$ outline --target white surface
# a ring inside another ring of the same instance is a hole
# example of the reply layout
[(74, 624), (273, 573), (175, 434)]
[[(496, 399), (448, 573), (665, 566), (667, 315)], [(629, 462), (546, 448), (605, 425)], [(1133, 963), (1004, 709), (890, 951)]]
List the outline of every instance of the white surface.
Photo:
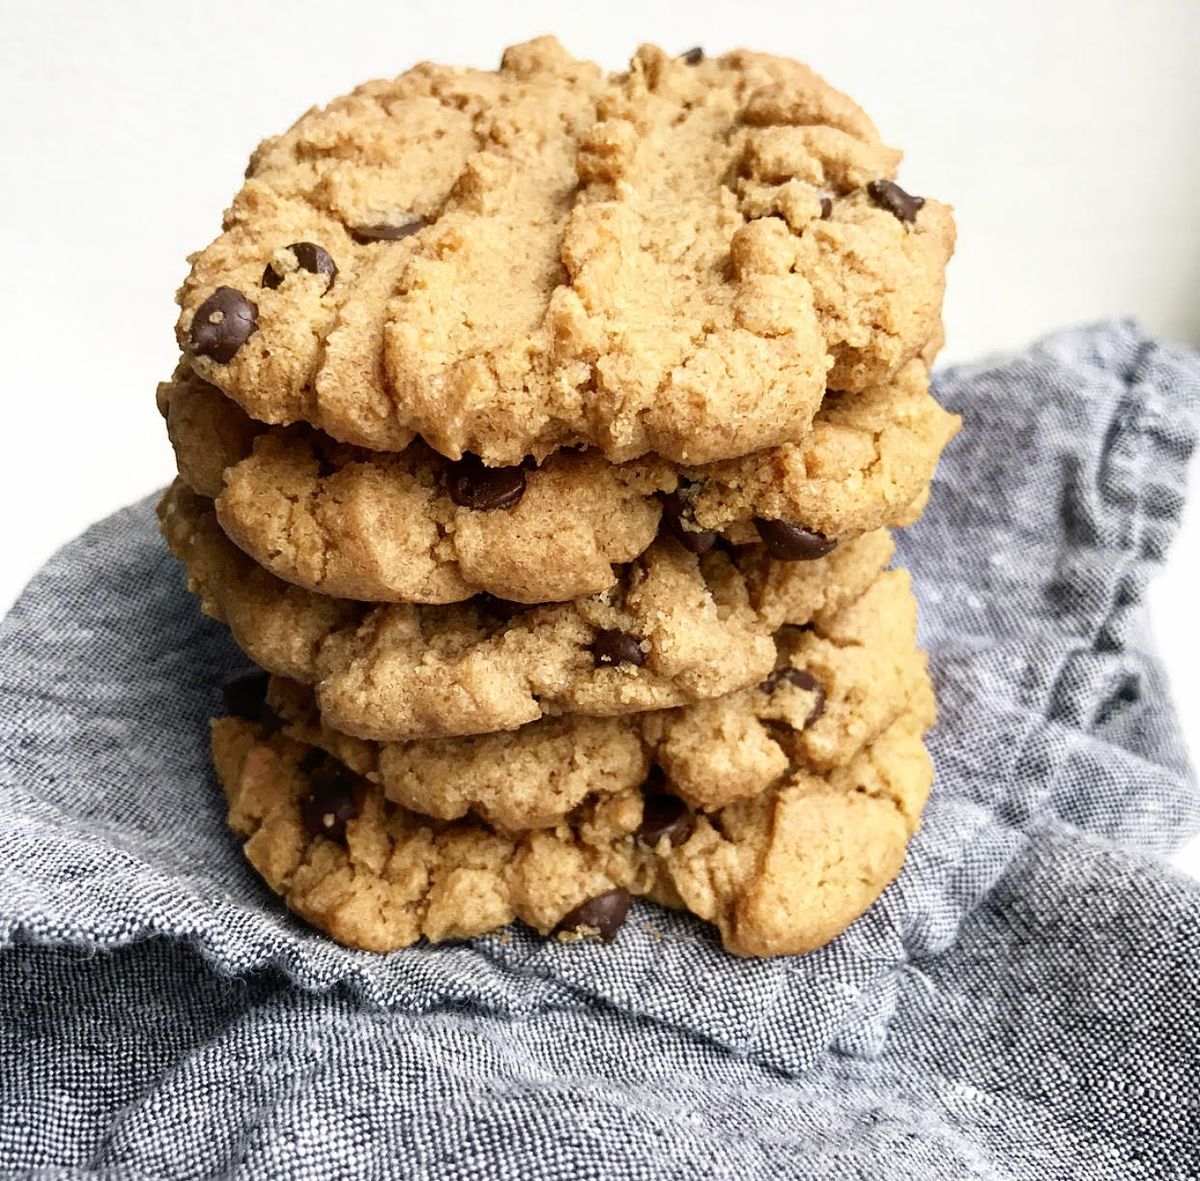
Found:
[[(422, 58), (491, 66), (508, 42), (553, 30), (573, 52), (618, 67), (641, 39), (679, 51), (699, 43), (712, 53), (743, 44), (801, 57), (863, 103), (889, 141), (906, 147), (905, 185), (955, 202), (961, 233), (947, 304), (948, 360), (1016, 347), (1055, 327), (1116, 314), (1134, 314), (1158, 336), (1199, 342), (1200, 192), (1200, 6), (1192, 0), (1061, 0), (985, 5), (946, 0), (862, 2), (692, 3), (416, 3), (310, 0), (292, 4), (28, 3), (0, 0), (0, 356), (8, 449), (0, 474), (5, 559), (0, 566), (0, 608), (4, 608), (44, 558), (94, 519), (166, 482), (173, 469), (152, 392), (175, 364), (172, 295), (185, 270), (185, 255), (213, 237), (252, 147), (305, 110), (367, 78), (396, 73)], [(1195, 632), (1194, 588), (1200, 573), (1200, 513), (1193, 510), (1168, 572), (1152, 593), (1155, 622), (1194, 749), (1200, 736), (1200, 669), (1186, 642)], [(1200, 877), (1200, 846), (1179, 861)]]

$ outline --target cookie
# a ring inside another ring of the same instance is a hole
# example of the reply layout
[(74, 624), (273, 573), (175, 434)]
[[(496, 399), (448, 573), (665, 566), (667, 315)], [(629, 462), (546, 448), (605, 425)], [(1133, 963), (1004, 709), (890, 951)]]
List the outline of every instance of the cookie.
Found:
[(213, 498), (225, 532), (258, 563), (289, 582), (327, 594), (370, 601), (455, 602), (482, 591), (520, 602), (559, 601), (597, 593), (615, 582), (614, 564), (630, 561), (650, 545), (660, 525), (693, 549), (711, 548), (718, 533), (746, 542), (760, 538), (756, 520), (783, 521), (832, 540), (915, 520), (941, 451), (959, 423), (930, 397), (923, 363), (913, 361), (887, 388), (827, 398), (807, 438), (746, 459), (700, 468), (680, 468), (652, 458), (613, 467), (595, 452), (557, 451), (540, 466), (487, 474), (456, 491), (463, 465), (446, 461), (418, 442), (396, 456), (346, 447), (307, 427), (265, 429), (212, 387), (182, 374), (159, 390), (182, 476), (193, 490)]
[(957, 433), (961, 419), (943, 409), (930, 394), (927, 367), (921, 360), (906, 365), (890, 384), (851, 394), (827, 394), (808, 434), (802, 439), (747, 458), (681, 471), (677, 497), (687, 519), (695, 529), (719, 531), (737, 541), (759, 540), (761, 533), (756, 521), (782, 521), (833, 540), (884, 527), (903, 527), (917, 520), (943, 449)]
[(819, 616), (806, 628), (784, 628), (777, 635), (777, 665), (763, 682), (718, 700), (697, 702), (681, 709), (648, 714), (639, 719), (644, 736), (674, 793), (702, 810), (716, 810), (740, 797), (758, 795), (796, 764), (822, 772), (847, 763), (894, 721), (926, 683), (925, 658), (916, 645), (916, 607), (906, 570), (885, 571), (862, 596), (831, 616)]
[(538, 931), (564, 939), (616, 937), (633, 895), (684, 908), (717, 925), (726, 948), (739, 955), (791, 954), (811, 950), (834, 937), (868, 907), (901, 867), (908, 838), (916, 828), (933, 773), (920, 736), (932, 718), (932, 698), (926, 695), (848, 765), (825, 775), (796, 770), (777, 788), (709, 815), (667, 816), (655, 796), (632, 790), (602, 800), (554, 828), (505, 834), (472, 819), (436, 821), (388, 801), (379, 788), (327, 755), (262, 724), (227, 716), (213, 726), (213, 758), (229, 803), (229, 820), (254, 868), (297, 914), (348, 945), (382, 952), (409, 945), (423, 937), (431, 941), (470, 938), (520, 919)]
[(752, 605), (765, 629), (773, 633), (787, 624), (803, 625), (832, 617), (863, 594), (894, 555), (894, 542), (887, 530), (877, 530), (842, 544), (820, 559), (808, 562), (782, 562), (771, 558), (763, 546), (753, 546), (738, 550), (738, 567), (745, 581)]
[[(571, 715), (542, 719), (512, 731), (458, 737), (381, 743), (345, 735), (323, 723), (311, 687), (272, 676), (263, 698), (271, 720), (287, 736), (327, 753), (379, 787), (389, 799), (411, 810), (439, 820), (455, 820), (471, 814), (492, 828), (513, 832), (555, 826), (584, 806), (595, 807), (604, 800), (639, 789), (651, 771), (651, 754), (638, 723), (626, 717), (595, 717)], [(253, 711), (242, 710), (238, 716), (254, 718)]]
[(655, 494), (675, 482), (668, 464), (642, 460), (615, 467), (596, 452), (557, 451), (540, 465), (490, 470), (468, 460), (450, 462), (418, 441), (399, 454), (365, 452), (304, 426), (265, 430), (213, 387), (180, 375), (159, 391), (181, 475), (192, 489), (215, 500), (218, 517), (228, 536), (264, 567), (287, 581), (324, 594), (369, 601), (438, 603), (459, 602), (481, 592), (525, 604), (562, 601), (598, 594), (616, 582), (614, 566), (632, 561), (650, 546), (657, 534), (662, 509)]
[(718, 927), (725, 949), (742, 956), (798, 954), (814, 950), (837, 936), (870, 906), (902, 869), (908, 840), (916, 830), (932, 784), (933, 769), (921, 737), (935, 715), (930, 693), (849, 764), (823, 776), (799, 771), (780, 789), (733, 804), (714, 817), (699, 816), (688, 840), (665, 859), (650, 897), (666, 905), (683, 908)]
[(368, 83), (259, 146), (215, 242), (196, 255), (179, 295), (178, 338), (192, 369), (267, 424), (307, 421), (342, 441), (382, 451), (402, 451), (416, 435), (453, 460), (470, 451), (491, 466), (515, 465), (563, 446), (593, 446), (618, 463), (652, 452), (688, 467), (746, 455), (804, 437), (827, 388), (854, 393), (888, 382), (936, 333), (954, 226), (948, 207), (904, 192), (893, 180), (899, 160), (858, 107), (798, 62), (743, 51), (695, 63), (643, 46), (626, 72), (606, 76), (545, 38), (509, 49), (495, 73), (423, 64), (392, 81)]
[(806, 629), (786, 629), (777, 636), (777, 666), (763, 682), (725, 697), (671, 710), (614, 718), (573, 715), (537, 721), (510, 733), (378, 744), (342, 734), (325, 724), (309, 687), (276, 678), (261, 684), (260, 695), (234, 712), (252, 719), (270, 717), (288, 736), (323, 750), (378, 785), (389, 799), (415, 812), (450, 821), (473, 813), (492, 827), (511, 831), (556, 825), (583, 807), (651, 781), (664, 808), (712, 811), (773, 788), (798, 766), (823, 772), (848, 763), (899, 716), (926, 685), (925, 662), (915, 643), (915, 606), (904, 571), (888, 571), (854, 604)]
[(162, 527), (170, 548), (187, 565), (191, 584), (208, 612), (228, 623), (246, 654), (271, 672), (315, 684), (322, 715), (331, 726), (357, 736), (380, 739), (448, 736), (511, 729), (546, 715), (569, 712), (605, 715), (657, 709), (722, 695), (763, 679), (774, 666), (775, 647), (751, 605), (745, 581), (726, 552), (695, 556), (669, 537), (656, 542), (604, 596), (528, 608), (483, 597), (450, 606), (388, 605), (373, 607), (303, 591), (275, 578), (245, 556), (223, 535), (210, 504), (176, 483), (159, 506)]

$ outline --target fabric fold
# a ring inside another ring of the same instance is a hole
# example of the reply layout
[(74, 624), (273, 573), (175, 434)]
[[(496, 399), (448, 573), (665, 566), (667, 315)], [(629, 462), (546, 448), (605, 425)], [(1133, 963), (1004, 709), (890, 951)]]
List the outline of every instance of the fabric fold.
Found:
[[(865, 1063), (890, 1056), (890, 1029), (919, 994), (927, 958), (957, 955), (958, 937), (999, 882), (1031, 856), (1030, 847), (1071, 829), (1152, 852), (1167, 852), (1200, 827), (1200, 806), (1176, 720), (1146, 634), (1143, 596), (1177, 529), (1200, 412), (1200, 360), (1183, 350), (1157, 345), (1128, 322), (1061, 332), (1016, 358), (944, 372), (936, 381), (938, 398), (966, 422), (943, 462), (925, 518), (899, 538), (899, 559), (914, 575), (943, 716), (930, 739), (939, 779), (904, 873), (871, 911), (827, 948), (805, 958), (771, 961), (734, 960), (693, 919), (640, 905), (613, 947), (548, 944), (521, 930), (450, 947), (420, 947), (381, 957), (340, 948), (296, 921), (260, 886), (224, 825), (222, 801), (208, 766), (207, 729), (224, 677), (243, 663), (220, 628), (201, 617), (155, 533), (150, 499), (114, 515), (59, 552), (38, 574), (0, 627), (0, 940), (0, 979), (10, 993), (21, 974), (73, 991), (92, 973), (153, 970), (173, 979), (176, 960), (223, 1006), (217, 1026), (271, 1043), (253, 995), (266, 979), (279, 1011), (358, 1013), (364, 1040), (374, 1023), (459, 1016), (467, 1023), (614, 1022), (612, 1056), (647, 1032), (788, 1077), (831, 1070), (830, 1061)], [(131, 1111), (107, 1129), (94, 1163), (133, 1159), (114, 1145), (145, 1141)], [(193, 1051), (174, 1044), (163, 1055), (218, 1054), (216, 1026), (200, 1023)], [(83, 994), (109, 1021), (117, 987), (108, 995)], [(52, 1144), (20, 1159), (57, 1160)], [(290, 1060), (284, 1071), (299, 1079), (307, 1067)], [(168, 990), (144, 1003), (169, 1006)]]

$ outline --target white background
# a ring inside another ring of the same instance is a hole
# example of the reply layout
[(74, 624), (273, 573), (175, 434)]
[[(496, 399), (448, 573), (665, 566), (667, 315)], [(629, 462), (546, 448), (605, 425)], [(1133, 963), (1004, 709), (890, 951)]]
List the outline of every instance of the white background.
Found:
[[(7, 450), (0, 472), (0, 611), (51, 551), (99, 517), (167, 482), (173, 469), (152, 393), (175, 361), (173, 292), (186, 270), (185, 255), (211, 240), (257, 140), (284, 128), (304, 110), (370, 77), (396, 74), (420, 58), (491, 67), (507, 43), (552, 30), (574, 52), (618, 68), (641, 39), (678, 52), (698, 43), (712, 53), (743, 45), (801, 57), (864, 104), (888, 141), (906, 148), (903, 184), (955, 203), (961, 232), (947, 303), (949, 361), (1020, 346), (1057, 326), (1130, 313), (1161, 337), (1200, 343), (1200, 4), (1192, 0), (1019, 0), (999, 5), (947, 0), (679, 3), (421, 3), (309, 0), (296, 4), (0, 1), (0, 355)], [(1168, 571), (1152, 594), (1154, 620), (1194, 750), (1200, 745), (1200, 667), (1193, 644), (1200, 560), (1200, 515), (1193, 509)], [(1179, 860), (1200, 877), (1200, 845)]]

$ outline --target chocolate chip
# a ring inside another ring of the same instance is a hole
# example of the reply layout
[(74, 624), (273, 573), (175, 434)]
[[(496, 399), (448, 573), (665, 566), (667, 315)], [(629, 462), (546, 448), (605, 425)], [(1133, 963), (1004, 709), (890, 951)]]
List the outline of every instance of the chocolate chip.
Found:
[[(331, 287), (338, 273), (337, 268), (330, 254), (320, 245), (310, 242), (297, 242), (286, 247), (295, 257), (298, 269), (314, 274), (327, 276), (325, 292)], [(269, 263), (262, 276), (261, 286), (271, 289), (277, 289), (287, 276), (275, 269), (274, 263)]]
[(190, 329), (190, 343), (193, 351), (223, 364), (231, 360), (257, 327), (257, 306), (238, 291), (227, 286), (220, 286), (196, 309)]
[(783, 520), (771, 520), (755, 517), (754, 524), (771, 557), (783, 561), (798, 561), (813, 560), (829, 554), (837, 545), (836, 539), (831, 539), (820, 533)]
[(694, 66), (700, 64), (705, 58), (705, 54), (702, 47), (697, 46), (690, 49), (680, 55), (682, 62), (689, 66)]
[(689, 552), (699, 555), (707, 553), (713, 549), (719, 536), (715, 531), (695, 528), (694, 507), (684, 494), (690, 484), (682, 480), (676, 491), (660, 494), (663, 511), (664, 521), (672, 533)]
[(873, 203), (906, 224), (910, 224), (914, 222), (919, 211), (925, 202), (923, 197), (912, 196), (892, 181), (883, 179), (868, 182), (867, 191)]
[(595, 934), (606, 944), (611, 943), (627, 917), (631, 900), (629, 892), (625, 889), (617, 888), (603, 893), (583, 902), (564, 915), (554, 930), (555, 934)]
[(266, 704), (269, 674), (260, 668), (251, 667), (235, 675), (225, 682), (222, 688), (225, 711), (228, 715), (274, 726), (278, 725), (279, 719)]
[(639, 637), (617, 629), (602, 629), (597, 632), (590, 649), (592, 653), (596, 667), (610, 667), (622, 664), (630, 664), (640, 668), (645, 664), (647, 657), (641, 647)]
[(349, 231), (354, 240), (363, 245), (381, 241), (399, 241), (418, 232), (428, 224), (424, 219), (418, 217), (399, 224), (379, 224), (355, 227), (351, 227)]
[(672, 847), (680, 846), (691, 833), (693, 826), (692, 814), (681, 799), (663, 791), (644, 796), (642, 822), (637, 832), (638, 839), (654, 848), (663, 837), (667, 837)]
[(701, 556), (711, 551), (717, 543), (718, 537), (717, 532), (706, 530), (687, 530), (678, 520), (673, 520), (668, 522), (673, 534), (677, 539), (689, 552)]
[(447, 487), (452, 501), (459, 506), (481, 511), (491, 511), (511, 508), (518, 504), (524, 495), (526, 484), (526, 474), (522, 465), (492, 468), (485, 466), (478, 457), (466, 452), (460, 460), (452, 462), (448, 468)]
[(820, 199), (820, 219), (827, 220), (831, 217), (833, 206), (832, 198), (828, 196), (822, 196)]
[(308, 832), (313, 836), (323, 836), (337, 843), (345, 844), (347, 823), (358, 817), (361, 812), (365, 790), (362, 781), (347, 768), (331, 760), (324, 760), (324, 764), (313, 773), (311, 793), (302, 805), (302, 818)]
[(816, 721), (824, 711), (826, 698), (822, 684), (815, 676), (806, 670), (787, 666), (775, 669), (759, 686), (759, 690), (767, 694), (772, 694), (781, 683), (788, 683), (804, 691), (815, 693), (815, 701), (804, 723), (806, 727)]

